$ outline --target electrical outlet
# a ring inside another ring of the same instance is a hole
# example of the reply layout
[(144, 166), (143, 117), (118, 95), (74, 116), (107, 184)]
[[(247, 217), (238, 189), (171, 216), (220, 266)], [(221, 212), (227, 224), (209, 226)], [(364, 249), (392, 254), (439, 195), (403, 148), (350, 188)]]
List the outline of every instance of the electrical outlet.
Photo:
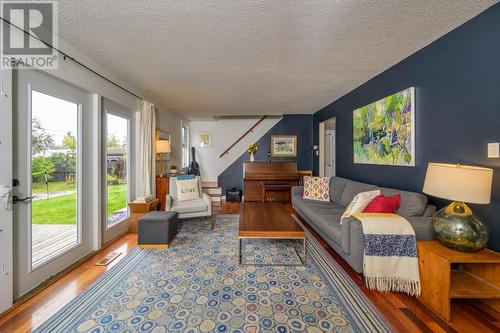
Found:
[(488, 143), (488, 158), (500, 158), (500, 143)]

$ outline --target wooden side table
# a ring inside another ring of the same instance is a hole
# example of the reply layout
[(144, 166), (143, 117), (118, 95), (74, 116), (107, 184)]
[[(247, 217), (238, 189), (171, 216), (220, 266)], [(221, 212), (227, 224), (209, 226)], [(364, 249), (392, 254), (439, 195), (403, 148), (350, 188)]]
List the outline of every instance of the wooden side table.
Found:
[(422, 291), (420, 301), (443, 319), (449, 321), (451, 317), (450, 309), (452, 299), (480, 299), (494, 309), (500, 312), (500, 253), (486, 249), (471, 253), (460, 252), (446, 247), (437, 241), (418, 241), (419, 266)]
[(134, 203), (132, 202), (128, 203), (129, 208), (131, 213), (129, 231), (131, 233), (137, 233), (137, 223), (140, 217), (144, 216), (147, 213), (156, 209), (158, 205), (159, 200), (157, 199), (156, 199), (149, 203)]
[(164, 211), (165, 210), (166, 200), (166, 196), (169, 192), (169, 178), (168, 176), (165, 176), (161, 177), (156, 177), (156, 197), (159, 201), (158, 210)]

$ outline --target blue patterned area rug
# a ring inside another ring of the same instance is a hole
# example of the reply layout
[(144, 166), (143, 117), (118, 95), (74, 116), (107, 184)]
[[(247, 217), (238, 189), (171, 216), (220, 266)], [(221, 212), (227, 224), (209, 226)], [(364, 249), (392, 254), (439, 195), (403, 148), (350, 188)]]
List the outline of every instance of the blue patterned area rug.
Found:
[[(114, 267), (90, 287), (41, 326), (35, 332), (154, 332), (335, 332), (387, 332), (392, 331), (371, 303), (322, 247), (312, 235), (307, 232), (307, 266), (238, 266), (237, 249), (238, 215), (221, 215), (217, 217), (215, 230), (211, 231), (206, 220), (187, 220), (182, 223), (178, 235), (168, 250), (136, 249), (126, 256)], [(244, 244), (244, 261), (258, 263), (300, 263), (295, 247), (299, 248), (302, 244), (248, 240)]]

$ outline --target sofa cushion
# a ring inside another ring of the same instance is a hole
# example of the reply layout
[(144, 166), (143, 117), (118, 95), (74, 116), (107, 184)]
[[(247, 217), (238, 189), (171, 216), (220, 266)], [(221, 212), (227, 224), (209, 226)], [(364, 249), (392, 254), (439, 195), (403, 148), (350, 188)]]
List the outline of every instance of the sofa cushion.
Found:
[(417, 240), (431, 240), (435, 238), (435, 235), (434, 231), (432, 218), (419, 216), (415, 216), (413, 217), (408, 217), (407, 219), (414, 229)]
[(293, 199), (293, 206), (313, 224), (323, 232), (327, 236), (341, 247), (341, 233), (340, 218), (345, 208), (332, 202), (322, 202), (305, 199), (296, 195)]
[(400, 206), (401, 197), (400, 194), (395, 194), (397, 195), (389, 196), (379, 195), (372, 200), (365, 208), (363, 211), (365, 213), (389, 213), (393, 214), (397, 211)]
[(424, 194), (413, 192), (406, 191), (390, 188), (380, 188), (382, 195), (389, 196), (397, 194), (401, 195), (401, 203), (399, 209), (397, 210), (397, 214), (407, 217), (414, 216), (422, 216), (426, 208), (428, 199)]
[(347, 207), (352, 201), (354, 197), (358, 194), (362, 192), (366, 192), (371, 191), (377, 189), (377, 186), (369, 184), (367, 184), (355, 181), (348, 180), (347, 182), (341, 198), (340, 204), (345, 207)]
[(362, 212), (372, 200), (380, 194), (380, 190), (374, 190), (370, 191), (364, 192), (359, 193), (354, 197), (345, 210), (342, 215), (341, 220), (342, 224), (342, 219), (350, 216), (356, 213)]
[(306, 199), (298, 196), (292, 197), (294, 207), (298, 209), (313, 221), (317, 215), (341, 214), (342, 214), (345, 208), (330, 201), (329, 202), (325, 202)]
[(341, 204), (341, 199), (347, 183), (350, 180), (340, 177), (332, 177), (330, 180), (330, 197), (333, 202), (337, 204)]
[(433, 205), (427, 205), (423, 214), (421, 215), (424, 217), (431, 217), (436, 213), (437, 207)]
[(294, 194), (296, 195), (292, 195), (292, 203), (293, 207), (301, 211), (302, 211), (304, 207), (309, 200), (303, 198), (301, 193), (300, 195), (296, 194)]
[(318, 228), (328, 237), (338, 245), (339, 247), (342, 246), (342, 227), (340, 223), (341, 214), (321, 214), (316, 216), (315, 223)]
[[(329, 204), (324, 204), (313, 202), (307, 202), (306, 204), (305, 202), (306, 212), (309, 216), (313, 217), (316, 215), (333, 215), (342, 214), (345, 208), (332, 202), (328, 203)], [(339, 221), (340, 223), (340, 218)]]
[(198, 199), (186, 201), (173, 201), (171, 210), (174, 211), (178, 212), (180, 214), (184, 213), (188, 213), (203, 212), (208, 210), (208, 206), (207, 203), (202, 199), (200, 198)]
[(303, 197), (306, 199), (316, 200), (323, 201), (330, 201), (329, 190), (329, 181), (330, 181), (329, 177), (318, 177), (304, 176), (304, 180)]

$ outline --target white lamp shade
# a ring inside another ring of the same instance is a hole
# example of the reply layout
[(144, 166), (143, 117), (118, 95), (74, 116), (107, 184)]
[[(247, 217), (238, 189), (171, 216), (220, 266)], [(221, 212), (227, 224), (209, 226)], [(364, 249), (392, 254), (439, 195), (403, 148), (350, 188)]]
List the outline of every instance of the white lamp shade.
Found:
[(169, 153), (171, 152), (171, 148), (170, 141), (168, 140), (157, 140), (156, 143), (156, 153)]
[(423, 192), (429, 195), (450, 200), (469, 203), (482, 204), (490, 204), (493, 173), (493, 169), (478, 167), (453, 164), (433, 163), (429, 163), (423, 188)]

